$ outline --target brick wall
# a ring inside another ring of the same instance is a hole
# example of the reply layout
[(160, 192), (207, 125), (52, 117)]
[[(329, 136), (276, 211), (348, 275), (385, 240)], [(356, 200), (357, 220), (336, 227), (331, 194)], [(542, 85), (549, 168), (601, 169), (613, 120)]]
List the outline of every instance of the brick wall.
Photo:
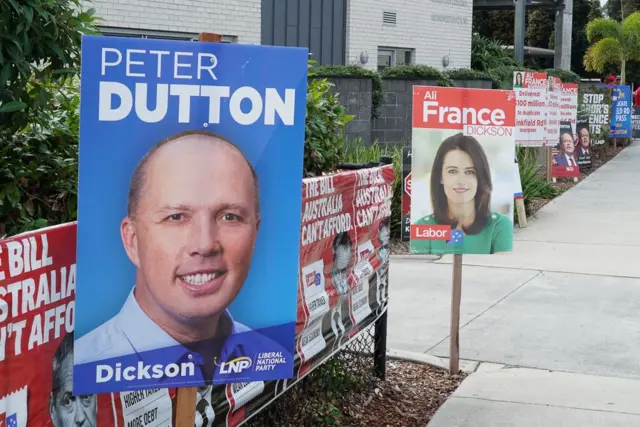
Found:
[(249, 44), (260, 44), (261, 36), (261, 0), (95, 0), (84, 2), (86, 8), (92, 6), (96, 8), (98, 16), (104, 19), (100, 26), (192, 33), (212, 32), (230, 36), (236, 36), (238, 43)]
[(369, 144), (372, 140), (372, 80), (369, 78), (327, 78), (335, 85), (333, 90), (339, 94), (339, 101), (344, 106), (347, 113), (354, 116), (353, 120), (347, 124), (346, 135), (348, 139), (358, 138), (362, 138), (365, 144)]
[[(412, 135), (413, 86), (420, 85), (430, 86), (439, 84), (434, 80), (401, 79), (385, 78), (382, 82), (382, 89), (384, 96), (383, 104), (380, 112), (380, 116), (372, 121), (372, 139), (381, 142), (410, 144)], [(454, 87), (460, 87), (486, 89), (492, 89), (492, 82), (488, 80), (473, 80), (453, 79)]]
[[(377, 69), (377, 52), (378, 46), (415, 49), (414, 63), (424, 64), (443, 70), (442, 57), (449, 54), (450, 62), (448, 69), (470, 67), (471, 38), (472, 34), (472, 0), (349, 0), (347, 14), (347, 63), (358, 63), (361, 50), (369, 53), (369, 60), (365, 67), (373, 70)], [(396, 26), (383, 25), (382, 19), (383, 11), (396, 12)]]
[(384, 99), (379, 118), (373, 119), (372, 130), (372, 136), (374, 140), (377, 139), (381, 142), (390, 143), (402, 143), (407, 144), (411, 142), (412, 126), (413, 85), (437, 86), (437, 80), (382, 79), (382, 90), (384, 95)]

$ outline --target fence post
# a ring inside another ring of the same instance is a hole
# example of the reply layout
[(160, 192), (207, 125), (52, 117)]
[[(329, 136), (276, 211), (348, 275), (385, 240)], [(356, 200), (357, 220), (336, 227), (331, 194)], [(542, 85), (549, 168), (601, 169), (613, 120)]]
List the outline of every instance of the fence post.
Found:
[(387, 331), (387, 318), (388, 310), (385, 310), (383, 314), (375, 321), (374, 342), (374, 372), (377, 377), (382, 380), (385, 380), (386, 372), (386, 353)]
[[(388, 309), (375, 321), (374, 332), (374, 350), (373, 354), (374, 358), (374, 373), (380, 380), (385, 380), (386, 374), (386, 353), (387, 331), (387, 319)], [(393, 164), (393, 157), (386, 155), (382, 155), (379, 160), (379, 165), (381, 166)], [(389, 274), (388, 267), (387, 269), (387, 277)], [(389, 283), (388, 276), (387, 278), (387, 283)]]

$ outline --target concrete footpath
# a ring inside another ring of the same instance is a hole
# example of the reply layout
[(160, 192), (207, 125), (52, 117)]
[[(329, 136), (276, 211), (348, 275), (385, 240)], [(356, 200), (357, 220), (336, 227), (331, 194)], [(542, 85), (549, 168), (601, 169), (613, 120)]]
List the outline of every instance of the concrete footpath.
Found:
[[(542, 208), (524, 229), (515, 228), (514, 253), (489, 256), (464, 256), (460, 338), (461, 356), (473, 372), (430, 422), (429, 427), (482, 426), (640, 426), (640, 405), (630, 400), (640, 394), (640, 185), (640, 144), (634, 143), (575, 187)], [(391, 263), (388, 347), (393, 350), (440, 357), (448, 357), (451, 287), (451, 256), (435, 262), (420, 256), (394, 256)], [(480, 369), (492, 365), (497, 369)]]

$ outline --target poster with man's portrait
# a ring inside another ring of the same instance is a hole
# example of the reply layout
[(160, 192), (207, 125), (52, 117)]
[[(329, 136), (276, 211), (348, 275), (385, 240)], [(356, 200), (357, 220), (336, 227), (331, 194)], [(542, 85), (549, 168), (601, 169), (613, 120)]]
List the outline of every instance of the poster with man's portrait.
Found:
[(578, 166), (582, 169), (588, 169), (592, 167), (592, 147), (589, 118), (589, 114), (582, 113), (577, 115), (577, 120), (575, 140), (575, 155)]
[(88, 36), (83, 38), (79, 171), (76, 320), (74, 358), (74, 394), (83, 394), (275, 380), (293, 376), (301, 212), (301, 192), (308, 49), (296, 48)]

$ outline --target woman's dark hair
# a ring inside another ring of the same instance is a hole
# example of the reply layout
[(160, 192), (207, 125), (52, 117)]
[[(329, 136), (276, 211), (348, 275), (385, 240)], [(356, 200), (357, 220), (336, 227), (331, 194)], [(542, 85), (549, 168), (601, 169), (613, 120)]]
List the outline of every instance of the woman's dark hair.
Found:
[(516, 81), (517, 83), (519, 79), (520, 84), (522, 84), (522, 80), (523, 78), (521, 73), (517, 73), (516, 76)]
[(474, 200), (476, 216), (470, 227), (463, 228), (466, 234), (476, 234), (482, 230), (488, 221), (491, 214), (491, 201), (492, 183), (488, 160), (482, 146), (475, 138), (458, 133), (444, 140), (437, 151), (433, 164), (430, 184), (431, 200), (435, 219), (438, 224), (456, 226), (457, 220), (450, 220), (448, 210), (448, 200), (442, 182), (444, 159), (447, 153), (453, 150), (458, 149), (466, 153), (472, 158), (476, 172), (477, 184), (477, 190)]

